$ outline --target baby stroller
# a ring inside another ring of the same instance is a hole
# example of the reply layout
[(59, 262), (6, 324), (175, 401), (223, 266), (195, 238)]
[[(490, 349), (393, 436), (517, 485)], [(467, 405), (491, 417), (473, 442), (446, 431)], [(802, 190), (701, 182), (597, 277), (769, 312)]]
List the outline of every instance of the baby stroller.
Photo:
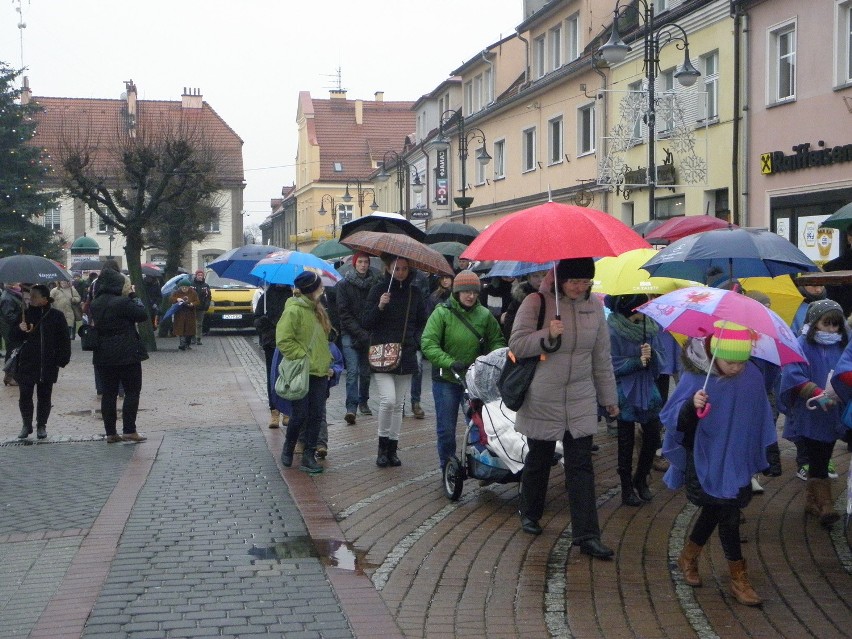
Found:
[[(443, 470), (443, 486), (448, 499), (455, 501), (460, 499), (465, 479), (476, 479), (490, 483), (505, 484), (520, 481), (527, 448), (525, 437), (514, 430), (515, 413), (502, 404), (497, 384), (506, 356), (506, 347), (478, 358), (468, 370), (464, 378), (456, 377), (464, 387), (465, 419), (463, 461), (454, 456), (447, 460)], [(555, 463), (561, 459), (560, 455), (555, 458)]]

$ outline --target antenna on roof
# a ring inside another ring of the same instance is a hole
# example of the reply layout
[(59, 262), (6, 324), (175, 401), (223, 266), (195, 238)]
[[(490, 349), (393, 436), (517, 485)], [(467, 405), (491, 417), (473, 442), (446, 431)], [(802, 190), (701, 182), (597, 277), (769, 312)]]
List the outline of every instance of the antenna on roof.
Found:
[(20, 68), (23, 69), (24, 65), (23, 31), (27, 26), (24, 20), (22, 8), (22, 0), (13, 0), (13, 3), (17, 4), (15, 9), (19, 16), (19, 21), (17, 25), (19, 29), (20, 35), (20, 50), (21, 64)]
[(325, 77), (334, 78), (334, 86), (328, 86), (324, 87), (324, 88), (339, 92), (344, 92), (345, 90), (342, 84), (342, 67), (338, 66), (335, 70), (335, 74), (321, 74)]

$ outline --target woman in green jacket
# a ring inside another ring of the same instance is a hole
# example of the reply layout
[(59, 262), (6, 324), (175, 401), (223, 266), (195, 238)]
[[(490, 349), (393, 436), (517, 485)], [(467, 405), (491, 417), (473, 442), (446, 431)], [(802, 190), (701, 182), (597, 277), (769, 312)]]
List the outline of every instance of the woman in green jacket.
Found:
[(276, 328), (276, 345), (285, 359), (294, 360), (307, 356), (310, 364), (309, 390), (304, 398), (292, 401), (292, 414), (288, 424), (281, 459), (284, 467), (292, 467), (294, 451), (300, 432), (304, 427), (305, 443), (300, 469), (310, 474), (323, 472), (323, 467), (316, 461), (315, 452), (323, 414), (323, 408), (327, 398), (328, 379), (333, 375), (328, 337), (331, 327), (329, 318), (320, 300), (324, 289), (319, 275), (311, 271), (304, 271), (295, 278), (293, 297), (288, 299)]
[(456, 426), (464, 389), (455, 376), (462, 376), (478, 356), (507, 345), (498, 322), (490, 311), (479, 303), (480, 281), (476, 274), (471, 271), (463, 271), (455, 276), (451, 297), (448, 301), (435, 307), (428, 320), (421, 339), (421, 348), (424, 355), (432, 363), (432, 379), (436, 416), (437, 446), (440, 468), (456, 453)]

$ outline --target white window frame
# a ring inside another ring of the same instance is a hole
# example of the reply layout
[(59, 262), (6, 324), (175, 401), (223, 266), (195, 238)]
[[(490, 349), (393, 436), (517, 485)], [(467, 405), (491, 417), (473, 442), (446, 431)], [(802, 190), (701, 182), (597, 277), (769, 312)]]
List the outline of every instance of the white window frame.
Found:
[(526, 128), (522, 132), (522, 173), (535, 171), (537, 167), (537, 128), (534, 126)]
[[(661, 72), (658, 76), (661, 86), (658, 90), (657, 99), (670, 99), (678, 90), (679, 84), (674, 79), (675, 68), (671, 68)], [(659, 126), (661, 120), (657, 119), (657, 128), (660, 135), (666, 136), (671, 134), (675, 125), (674, 118), (665, 121), (665, 127)], [(667, 111), (671, 114), (673, 110), (669, 109)]]
[(483, 105), (483, 74), (478, 74), (473, 79), (473, 109), (475, 113), (481, 110)]
[[(769, 28), (767, 32), (767, 84), (766, 101), (768, 105), (788, 103), (796, 100), (796, 87), (797, 83), (796, 72), (797, 28), (797, 20), (793, 19)], [(780, 49), (782, 39), (787, 36), (791, 37), (792, 50), (782, 56), (787, 59), (782, 61)], [(783, 85), (782, 76), (785, 68), (789, 68), (789, 83), (790, 89), (789, 93), (783, 96), (779, 93)], [(788, 66), (783, 66), (786, 60)]]
[(555, 70), (561, 67), (563, 62), (562, 24), (550, 29), (549, 38), (549, 47), (550, 69)]
[(353, 216), (354, 204), (337, 204), (337, 218), (336, 225), (338, 229), (342, 227), (342, 225), (352, 220)]
[(494, 178), (496, 180), (504, 179), (506, 176), (505, 172), (506, 164), (506, 156), (505, 152), (506, 146), (506, 142), (504, 138), (495, 140), (493, 146), (494, 156), (493, 160)]
[[(642, 119), (638, 118), (633, 124), (631, 145), (637, 145), (644, 142)], [(643, 81), (640, 80), (628, 85), (628, 91), (632, 93), (635, 92), (643, 92)], [(647, 103), (647, 96), (643, 101), (643, 103)]]
[(564, 148), (564, 120), (562, 115), (551, 118), (548, 122), (548, 166), (560, 164), (563, 162)]
[(53, 231), (59, 231), (61, 228), (61, 207), (59, 206), (46, 210), (44, 214), (43, 226)]
[(835, 11), (835, 62), (836, 74), (835, 85), (839, 87), (852, 84), (852, 0), (836, 0)]
[(714, 121), (719, 119), (719, 51), (716, 50), (701, 56), (702, 76), (704, 83), (704, 90), (706, 94), (706, 100), (702, 106), (701, 120), (707, 120)]
[(492, 70), (489, 66), (483, 73), (483, 97), (482, 104), (483, 108), (493, 102), (492, 83)]
[(208, 233), (220, 233), (221, 209), (217, 208), (215, 212), (215, 217), (209, 222), (204, 226), (204, 231)]
[(595, 103), (592, 102), (581, 106), (577, 110), (577, 157), (595, 153), (595, 137), (596, 133), (595, 110)]
[(541, 35), (533, 40), (533, 63), (534, 79), (541, 79), (546, 73), (546, 35)]
[(580, 42), (581, 31), (580, 28), (580, 16), (578, 12), (567, 18), (566, 23), (565, 35), (566, 47), (566, 63), (571, 62), (579, 58), (581, 49)]
[(466, 115), (469, 115), (473, 113), (473, 85), (472, 80), (469, 80), (464, 83), (464, 109), (463, 113)]

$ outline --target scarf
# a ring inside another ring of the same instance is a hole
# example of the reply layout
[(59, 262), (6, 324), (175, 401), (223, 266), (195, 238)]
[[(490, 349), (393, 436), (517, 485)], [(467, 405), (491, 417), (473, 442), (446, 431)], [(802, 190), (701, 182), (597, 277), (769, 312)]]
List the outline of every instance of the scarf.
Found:
[(643, 328), (642, 323), (633, 323), (626, 316), (614, 312), (609, 315), (607, 322), (615, 331), (622, 338), (635, 343), (650, 342), (657, 334), (659, 327), (656, 322), (648, 318), (645, 319)]
[(842, 339), (842, 334), (834, 332), (816, 331), (814, 336), (814, 340), (819, 344), (824, 345), (831, 345), (840, 343)]

